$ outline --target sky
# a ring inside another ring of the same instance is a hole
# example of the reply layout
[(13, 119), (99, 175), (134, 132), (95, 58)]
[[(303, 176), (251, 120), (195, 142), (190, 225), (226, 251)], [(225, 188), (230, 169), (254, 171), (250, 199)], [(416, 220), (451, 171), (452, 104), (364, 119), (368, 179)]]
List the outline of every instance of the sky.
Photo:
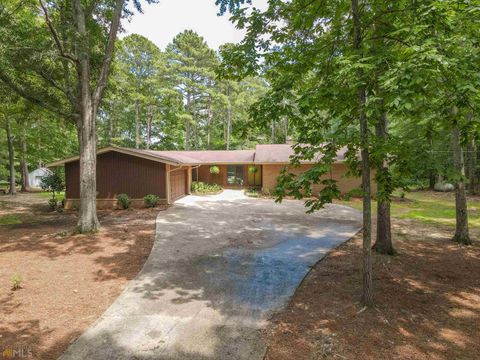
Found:
[[(216, 50), (223, 44), (230, 42), (236, 43), (242, 40), (244, 32), (239, 30), (230, 22), (228, 13), (222, 16), (217, 16), (218, 8), (215, 4), (215, 0), (161, 0), (158, 4), (149, 5), (144, 3), (143, 7), (144, 13), (140, 14), (136, 13), (129, 22), (124, 21), (122, 24), (126, 31), (121, 37), (134, 33), (143, 35), (157, 45), (161, 50), (165, 49), (166, 45), (172, 41), (175, 35), (184, 30), (190, 29), (195, 31), (204, 38), (209, 46)], [(267, 0), (253, 0), (253, 6), (262, 9), (266, 8)]]

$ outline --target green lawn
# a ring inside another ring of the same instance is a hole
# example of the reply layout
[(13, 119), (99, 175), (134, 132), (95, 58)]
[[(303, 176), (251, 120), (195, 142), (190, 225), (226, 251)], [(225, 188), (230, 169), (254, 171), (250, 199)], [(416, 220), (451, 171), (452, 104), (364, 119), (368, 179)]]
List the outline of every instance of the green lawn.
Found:
[[(455, 225), (455, 202), (453, 193), (441, 193), (426, 191), (417, 191), (415, 192), (406, 193), (404, 199), (396, 198), (392, 203), (391, 212), (391, 216), (403, 219), (412, 219), (421, 221), (425, 223), (445, 225)], [(469, 224), (473, 227), (480, 227), (480, 199), (468, 198), (469, 220)], [(349, 201), (340, 201), (340, 203), (359, 209), (363, 207), (360, 199), (353, 199)], [(376, 201), (372, 201), (372, 212), (376, 213)], [(394, 195), (399, 195), (399, 192)]]
[[(65, 197), (65, 192), (55, 193), (57, 201), (63, 201)], [(39, 195), (47, 199), (50, 199), (52, 196), (53, 195), (49, 192), (40, 192)]]

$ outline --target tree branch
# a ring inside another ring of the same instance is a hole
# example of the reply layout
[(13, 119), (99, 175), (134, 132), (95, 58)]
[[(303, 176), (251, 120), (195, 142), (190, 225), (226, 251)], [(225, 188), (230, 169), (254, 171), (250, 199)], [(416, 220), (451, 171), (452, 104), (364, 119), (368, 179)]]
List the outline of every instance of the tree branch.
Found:
[(2, 82), (20, 96), (34, 104), (62, 117), (67, 118), (72, 118), (72, 114), (66, 113), (51, 105), (35, 96), (31, 95), (30, 92), (25, 91), (24, 89), (13, 82), (4, 72), (0, 70), (0, 81)]
[(76, 65), (77, 64), (77, 60), (72, 56), (68, 54), (66, 54), (65, 50), (55, 29), (51, 21), (46, 8), (42, 0), (39, 0), (40, 5), (44, 14), (45, 19), (48, 27), (52, 35), (56, 45), (61, 57), (67, 59), (72, 62)]
[(63, 92), (64, 93), (66, 93), (66, 89), (65, 89), (56, 82), (46, 71), (41, 70), (37, 72), (39, 73), (39, 75), (49, 84), (53, 87)]
[(92, 0), (92, 1), (87, 7), (86, 5), (85, 14), (87, 18), (91, 16), (93, 12), (94, 11), (97, 4), (97, 2), (96, 0)]
[(107, 80), (109, 71), (113, 56), (114, 46), (118, 31), (125, 0), (117, 0), (112, 18), (112, 22), (106, 47), (105, 54), (102, 67), (100, 73), (99, 79), (95, 90), (93, 96), (93, 105), (95, 109), (97, 109), (104, 91), (107, 84)]

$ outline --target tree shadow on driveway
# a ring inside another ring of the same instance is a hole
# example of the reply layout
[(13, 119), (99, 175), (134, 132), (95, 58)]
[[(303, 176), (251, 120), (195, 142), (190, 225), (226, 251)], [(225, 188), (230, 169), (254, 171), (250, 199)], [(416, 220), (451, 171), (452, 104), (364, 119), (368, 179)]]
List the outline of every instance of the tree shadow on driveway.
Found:
[(269, 201), (256, 199), (222, 203), (205, 201), (200, 206), (182, 205), (176, 206), (158, 216), (156, 243), (141, 273), (103, 316), (98, 323), (74, 343), (62, 359), (99, 359), (113, 349), (118, 349), (115, 358), (151, 358), (180, 359), (187, 354), (196, 354), (191, 358), (225, 359), (254, 359), (263, 357), (265, 346), (258, 332), (266, 325), (270, 313), (283, 307), (311, 266), (331, 249), (349, 238), (359, 230), (360, 220), (355, 210), (340, 206), (332, 206), (315, 214), (306, 215), (303, 205), (297, 201), (279, 205)]

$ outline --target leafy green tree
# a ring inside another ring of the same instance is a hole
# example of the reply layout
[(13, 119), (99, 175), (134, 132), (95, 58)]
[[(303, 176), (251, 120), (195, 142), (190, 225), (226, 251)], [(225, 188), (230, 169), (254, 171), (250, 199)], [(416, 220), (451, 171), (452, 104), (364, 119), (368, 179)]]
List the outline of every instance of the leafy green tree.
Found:
[(250, 121), (249, 107), (266, 93), (267, 84), (263, 79), (251, 77), (238, 81), (218, 79), (216, 75), (219, 61), (218, 55), (194, 32), (188, 31), (179, 34), (163, 54), (146, 39), (138, 35), (130, 35), (117, 44), (118, 49), (112, 67), (112, 73), (103, 103), (99, 110), (98, 122), (99, 134), (99, 142), (101, 146), (112, 144), (130, 147), (135, 146), (156, 149), (184, 149), (188, 134), (188, 145), (198, 149), (250, 148), (267, 138), (268, 128), (248, 126)]
[(15, 160), (16, 149), (15, 148), (16, 136), (15, 136), (17, 125), (15, 120), (18, 119), (18, 116), (21, 111), (22, 102), (17, 96), (8, 93), (6, 87), (0, 87), (0, 91), (5, 102), (0, 105), (0, 123), (5, 131), (6, 136), (5, 140), (7, 151), (6, 159), (8, 157), (7, 165), (8, 171), (9, 193), (11, 195), (16, 195), (17, 173), (15, 167), (16, 163)]
[(6, 118), (5, 121), (5, 129), (7, 138), (8, 152), (9, 174), (9, 195), (16, 195), (16, 185), (15, 164), (14, 144), (13, 146), (14, 139), (13, 136), (11, 123), (10, 119)]
[(140, 35), (131, 35), (118, 43), (119, 50), (113, 64), (113, 68), (105, 100), (100, 110), (99, 123), (100, 144), (104, 145), (113, 144), (130, 147), (140, 147), (162, 149), (178, 148), (177, 143), (182, 142), (183, 136), (178, 126), (185, 111), (183, 105), (181, 96), (175, 89), (171, 77), (168, 72), (165, 54), (161, 53), (159, 49), (148, 40)]
[(176, 88), (182, 96), (185, 107), (185, 111), (189, 116), (184, 116), (185, 124), (185, 149), (189, 150), (192, 145), (195, 149), (199, 147), (199, 126), (200, 120), (204, 113), (208, 111), (209, 95), (209, 88), (215, 77), (214, 69), (218, 62), (218, 58), (213, 50), (209, 48), (204, 39), (192, 30), (186, 30), (176, 36), (166, 49), (167, 60), (170, 71), (169, 73)]
[(65, 186), (62, 177), (56, 172), (52, 172), (42, 177), (41, 182), (41, 188), (45, 191), (51, 192), (52, 196), (52, 200), (56, 201), (56, 194), (57, 194), (65, 189)]
[[(397, 20), (398, 31), (394, 35), (402, 38), (402, 42), (398, 42), (395, 51), (397, 59), (387, 74), (388, 78), (385, 84), (390, 91), (402, 94), (402, 100), (398, 96), (395, 103), (402, 105), (403, 110), (412, 117), (422, 115), (426, 118), (434, 118), (436, 123), (428, 130), (429, 138), (435, 131), (444, 133), (442, 141), (443, 151), (450, 150), (453, 173), (451, 177), (455, 184), (455, 190), (457, 219), (454, 240), (466, 244), (471, 243), (468, 230), (468, 217), (466, 195), (465, 165), (462, 146), (469, 140), (475, 137), (472, 122), (478, 109), (479, 55), (477, 43), (479, 27), (478, 22), (480, 15), (478, 5), (469, 1), (432, 1), (423, 2)], [(445, 146), (445, 132), (449, 132), (451, 140), (450, 145)]]
[[(96, 211), (96, 116), (106, 87), (114, 50), (117, 34), (122, 16), (128, 16), (132, 14), (128, 7), (130, 1), (125, 0), (103, 1), (60, 0), (47, 2), (27, 0), (20, 3), (7, 3), (1, 8), (0, 21), (0, 33), (3, 43), (0, 59), (0, 80), (21, 96), (75, 124), (78, 136), (80, 155), (80, 214), (78, 224), (79, 231), (84, 232), (95, 231), (99, 226)], [(139, 0), (133, 0), (132, 3), (137, 10), (141, 10)]]
[[(300, 176), (296, 176), (287, 169), (279, 179), (277, 193), (279, 201), (287, 194), (297, 198), (312, 197), (311, 185), (320, 182), (324, 187), (317, 196), (306, 201), (309, 211), (315, 211), (340, 194), (336, 182), (326, 177), (338, 151), (343, 146), (348, 146), (348, 161), (353, 172), (357, 173), (360, 167), (362, 174), (364, 214), (363, 236), (364, 240), (363, 303), (369, 306), (372, 302), (371, 248), (370, 172), (370, 133), (367, 115), (374, 103), (367, 103), (368, 72), (373, 68), (366, 55), (369, 44), (364, 41), (366, 10), (354, 0), (316, 4), (305, 1), (281, 2), (270, 2), (267, 11), (252, 10), (249, 14), (241, 10), (234, 13), (233, 17), (239, 27), (246, 26), (246, 37), (243, 42), (221, 54), (224, 60), (222, 71), (223, 76), (243, 77), (263, 72), (271, 88), (253, 110), (254, 117), (258, 122), (287, 118), (290, 124), (298, 130), (298, 143), (310, 145), (295, 145), (296, 156), (292, 159), (292, 167), (298, 166), (303, 159), (312, 160), (317, 153), (322, 153), (321, 160)], [(356, 156), (361, 151), (361, 165)]]
[[(401, 167), (412, 159), (413, 152), (404, 149), (409, 140), (405, 134), (397, 131), (403, 127), (419, 130), (434, 140), (434, 134), (453, 128), (451, 149), (455, 155), (457, 206), (457, 237), (465, 244), (468, 237), (461, 144), (466, 110), (475, 108), (478, 86), (471, 86), (478, 77), (478, 49), (473, 45), (478, 37), (475, 21), (478, 9), (469, 2), (439, 1), (401, 1), (388, 3), (374, 0), (358, 0), (316, 3), (303, 0), (291, 1), (272, 1), (264, 12), (254, 9), (248, 11), (237, 2), (232, 18), (240, 28), (247, 28), (244, 41), (222, 52), (221, 75), (231, 78), (243, 78), (250, 75), (263, 74), (271, 86), (267, 94), (255, 106), (252, 113), (257, 123), (286, 118), (298, 133), (297, 142), (309, 145), (297, 146), (291, 167), (305, 159), (311, 160), (319, 151), (323, 156), (312, 168), (300, 176), (296, 176), (287, 169), (279, 179), (278, 196), (280, 201), (286, 193), (299, 198), (317, 196), (305, 202), (312, 212), (339, 195), (337, 184), (326, 176), (340, 147), (347, 146), (347, 162), (353, 175), (361, 171), (364, 212), (363, 241), (364, 263), (362, 300), (365, 305), (371, 304), (371, 254), (370, 166), (376, 169), (375, 179), (378, 185), (377, 251), (392, 253), (389, 206), (392, 192), (396, 186), (405, 186), (405, 172)], [(319, 194), (312, 194), (311, 185), (319, 182), (324, 185)], [(392, 124), (392, 132), (388, 131), (388, 119)], [(410, 165), (410, 173), (417, 171)], [(226, 6), (231, 2), (219, 1)]]
[[(42, 166), (46, 163), (78, 152), (78, 146), (75, 141), (76, 135), (73, 124), (65, 122), (48, 112), (13, 94), (4, 93), (4, 101), (0, 106), (0, 123), (2, 128), (6, 130), (6, 138), (1, 137), (0, 150), (0, 179), (12, 179), (21, 184), (21, 191), (29, 191), (28, 177), (29, 167), (33, 169)], [(8, 91), (4, 86), (3, 90)]]
[(126, 37), (121, 41), (117, 55), (118, 66), (123, 74), (123, 86), (132, 88), (128, 93), (133, 98), (135, 117), (135, 147), (139, 148), (142, 140), (141, 131), (140, 108), (145, 106), (144, 114), (150, 122), (152, 107), (155, 102), (156, 81), (159, 77), (159, 63), (161, 55), (160, 49), (150, 41), (141, 35), (133, 34)]

